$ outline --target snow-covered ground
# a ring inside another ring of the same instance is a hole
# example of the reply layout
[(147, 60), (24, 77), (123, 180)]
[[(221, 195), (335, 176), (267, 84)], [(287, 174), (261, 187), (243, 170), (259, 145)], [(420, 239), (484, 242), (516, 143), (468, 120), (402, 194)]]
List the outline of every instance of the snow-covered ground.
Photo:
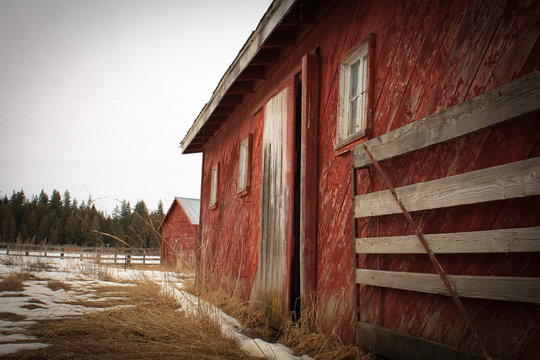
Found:
[[(6, 255), (0, 255), (0, 277), (5, 278), (15, 272), (23, 272), (31, 267), (34, 278), (24, 281), (25, 290), (13, 292), (0, 292), (0, 313), (10, 314), (14, 321), (0, 320), (0, 356), (17, 352), (21, 350), (41, 348), (50, 345), (39, 342), (39, 339), (30, 337), (24, 334), (26, 327), (40, 320), (77, 315), (87, 312), (111, 309), (106, 307), (87, 307), (80, 304), (86, 301), (106, 301), (112, 298), (95, 297), (92, 289), (107, 285), (132, 286), (125, 280), (138, 280), (145, 278), (160, 284), (163, 290), (178, 299), (186, 311), (207, 311), (220, 325), (223, 333), (235, 339), (243, 351), (251, 355), (265, 357), (269, 359), (301, 359), (306, 360), (311, 359), (308, 355), (294, 356), (292, 350), (279, 343), (269, 343), (259, 339), (252, 339), (243, 334), (239, 322), (212, 305), (182, 290), (184, 276), (171, 272), (109, 267), (75, 259), (63, 258), (13, 257)], [(47, 286), (50, 280), (57, 280), (69, 286), (68, 290), (63, 289), (53, 290)], [(108, 281), (98, 280), (104, 276), (115, 281)]]

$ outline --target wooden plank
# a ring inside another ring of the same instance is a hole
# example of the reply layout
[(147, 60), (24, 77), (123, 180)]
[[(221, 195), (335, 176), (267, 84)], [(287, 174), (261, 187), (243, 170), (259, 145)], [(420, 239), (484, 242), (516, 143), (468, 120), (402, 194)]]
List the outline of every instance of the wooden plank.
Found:
[[(522, 78), (492, 90), (465, 102), (458, 104), (440, 112), (377, 137), (366, 142), (366, 144), (376, 159), (380, 161), (411, 152), (474, 132), (535, 111), (540, 108), (540, 70)], [(358, 168), (365, 167), (371, 163), (361, 146), (356, 146), (354, 150), (354, 166)]]
[[(426, 182), (406, 186), (396, 189), (397, 194), (407, 210), (411, 212), (415, 211), (448, 207), (536, 195), (540, 194), (540, 156), (530, 159), (506, 164)], [(355, 218), (400, 213), (401, 210), (389, 190), (355, 196)]]
[[(459, 297), (463, 297), (498, 300), (534, 303), (540, 303), (540, 278), (524, 277), (473, 276), (465, 275), (448, 275), (449, 279), (452, 283)], [(429, 293), (440, 294), (449, 296), (448, 291), (438, 274), (418, 273), (357, 269), (356, 272), (356, 283), (367, 285)]]
[(357, 322), (357, 342), (360, 347), (392, 359), (407, 360), (422, 360), (441, 359), (464, 360), (482, 359), (482, 357), (471, 354), (449, 347), (445, 345), (424, 339), (403, 334), (378, 326), (363, 322)]
[(289, 200), (290, 190), (288, 183), (289, 175), (287, 170), (291, 161), (291, 153), (287, 150), (288, 128), (288, 109), (291, 89), (287, 87), (267, 102), (264, 111), (264, 119), (262, 143), (262, 172), (261, 195), (261, 229), (260, 233), (258, 275), (259, 297), (271, 325), (278, 328), (284, 315), (281, 310), (285, 303), (288, 307), (288, 298), (284, 299), (287, 295), (282, 292), (286, 285), (287, 258), (287, 231), (291, 224), (289, 214), (291, 208)]
[(300, 230), (299, 239), (300, 261), (300, 291), (302, 311), (315, 311), (315, 301), (317, 277), (317, 235), (318, 181), (318, 150), (319, 90), (319, 60), (318, 53), (313, 53), (302, 56), (302, 87), (301, 92), (302, 96), (301, 113), (301, 140), (300, 189)]
[[(540, 227), (532, 227), (530, 228), (522, 228), (467, 232), (436, 234), (423, 234), (434, 253), (498, 253), (521, 252), (540, 252)], [(376, 237), (370, 238), (356, 238), (356, 253), (364, 253), (399, 254), (397, 253), (417, 254), (426, 253), (416, 235), (408, 235), (406, 236)]]

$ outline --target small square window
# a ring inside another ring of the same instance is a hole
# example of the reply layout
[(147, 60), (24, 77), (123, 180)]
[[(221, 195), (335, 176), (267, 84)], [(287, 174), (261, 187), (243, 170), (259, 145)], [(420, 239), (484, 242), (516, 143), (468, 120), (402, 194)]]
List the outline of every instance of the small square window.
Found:
[(219, 164), (216, 164), (213, 168), (212, 166), (211, 177), (210, 199), (209, 204), (210, 208), (214, 208), (217, 207), (217, 202), (218, 180), (218, 174)]
[(339, 119), (337, 133), (336, 148), (350, 143), (366, 134), (367, 122), (368, 83), (369, 79), (368, 52), (369, 41), (364, 41), (355, 51), (344, 60), (340, 66), (340, 90)]
[(249, 191), (250, 181), (251, 143), (251, 134), (249, 136), (242, 140), (240, 144), (239, 162), (238, 171), (238, 183), (237, 190), (238, 194), (243, 195)]

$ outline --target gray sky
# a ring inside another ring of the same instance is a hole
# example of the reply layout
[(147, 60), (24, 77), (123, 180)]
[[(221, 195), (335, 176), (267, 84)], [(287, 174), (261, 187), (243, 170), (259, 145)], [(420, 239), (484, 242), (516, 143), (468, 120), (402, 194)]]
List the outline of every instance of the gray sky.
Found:
[(173, 0), (0, 0), (0, 196), (22, 188), (27, 196), (39, 194), (42, 188), (50, 195), (55, 188), (62, 193), (67, 189), (80, 201), (92, 196), (98, 208), (111, 212), (118, 200), (127, 199), (134, 205), (137, 199), (143, 199), (152, 210), (162, 198), (166, 210), (175, 196), (200, 197), (201, 154), (181, 155), (179, 144), (205, 103), (209, 100), (220, 79), (267, 9), (272, 0), (191, 1)]

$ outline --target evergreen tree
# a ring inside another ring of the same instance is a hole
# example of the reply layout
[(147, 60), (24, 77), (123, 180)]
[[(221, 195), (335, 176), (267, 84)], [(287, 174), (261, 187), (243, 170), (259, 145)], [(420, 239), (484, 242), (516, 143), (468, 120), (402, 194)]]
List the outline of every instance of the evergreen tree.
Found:
[(116, 205), (113, 211), (112, 216), (113, 219), (120, 219), (121, 217), (121, 213), (120, 209), (118, 205)]
[(38, 203), (38, 204), (43, 206), (47, 206), (49, 201), (49, 197), (46, 192), (42, 189), (39, 196)]
[(13, 216), (17, 227), (20, 226), (21, 220), (23, 215), (25, 200), (25, 195), (22, 189), (20, 191), (16, 193), (17, 192), (13, 191), (12, 196), (10, 200), (10, 204), (11, 210)]
[(15, 220), (11, 213), (11, 209), (7, 203), (3, 203), (0, 207), (0, 231), (1, 241), (10, 243), (15, 242), (15, 238), (17, 231)]
[(91, 223), (91, 229), (94, 230), (93, 233), (93, 237), (91, 246), (102, 247), (103, 245), (103, 235), (99, 232), (101, 232), (101, 228), (100, 223), (98, 216), (94, 216)]
[(38, 230), (39, 225), (35, 210), (31, 209), (30, 213), (27, 219), (26, 218), (26, 223), (28, 231), (28, 234), (29, 238), (35, 240), (36, 236), (37, 236)]
[(163, 203), (161, 199), (160, 198), (158, 205), (157, 211), (157, 215), (164, 216), (164, 214)]
[(49, 234), (50, 226), (50, 222), (49, 215), (45, 214), (41, 219), (40, 223), (37, 230), (36, 239), (38, 243), (47, 243), (47, 239)]
[(56, 245), (59, 244), (58, 235), (58, 231), (56, 228), (52, 227), (50, 227), (47, 239), (47, 243), (52, 245)]
[(74, 244), (81, 245), (81, 225), (79, 220), (75, 214), (71, 214), (67, 220), (64, 229), (64, 242), (68, 244)]
[(65, 190), (62, 204), (63, 218), (64, 218), (66, 222), (72, 212), (71, 203), (72, 202), (71, 195), (68, 190)]
[(57, 218), (56, 220), (56, 224), (55, 229), (57, 233), (57, 244), (65, 244), (64, 237), (64, 226), (62, 218)]
[(38, 196), (33, 196), (29, 199), (25, 197), (24, 191), (12, 192), (11, 199), (4, 195), (0, 200), (0, 242), (25, 242), (57, 244), (67, 244), (97, 246), (119, 246), (148, 247), (159, 247), (160, 235), (155, 230), (162, 220), (164, 215), (162, 201), (158, 203), (157, 210), (150, 212), (143, 200), (138, 201), (133, 209), (128, 201), (124, 200), (120, 206), (116, 206), (111, 216), (106, 216), (102, 211), (98, 211), (90, 197), (87, 204), (83, 201), (79, 206), (76, 199), (71, 197), (70, 191), (66, 190), (62, 196), (57, 190), (53, 190), (50, 198), (43, 189)]
[(19, 228), (19, 232), (16, 239), (17, 243), (28, 243), (29, 237), (28, 229), (27, 228), (26, 224), (23, 223)]
[(55, 214), (55, 216), (61, 216), (62, 212), (62, 201), (60, 193), (55, 189), (52, 194), (51, 197), (49, 204), (49, 210), (53, 211)]
[(123, 227), (124, 233), (127, 233), (131, 222), (131, 210), (130, 203), (125, 200), (123, 200), (121, 206), (121, 208), (120, 213)]

